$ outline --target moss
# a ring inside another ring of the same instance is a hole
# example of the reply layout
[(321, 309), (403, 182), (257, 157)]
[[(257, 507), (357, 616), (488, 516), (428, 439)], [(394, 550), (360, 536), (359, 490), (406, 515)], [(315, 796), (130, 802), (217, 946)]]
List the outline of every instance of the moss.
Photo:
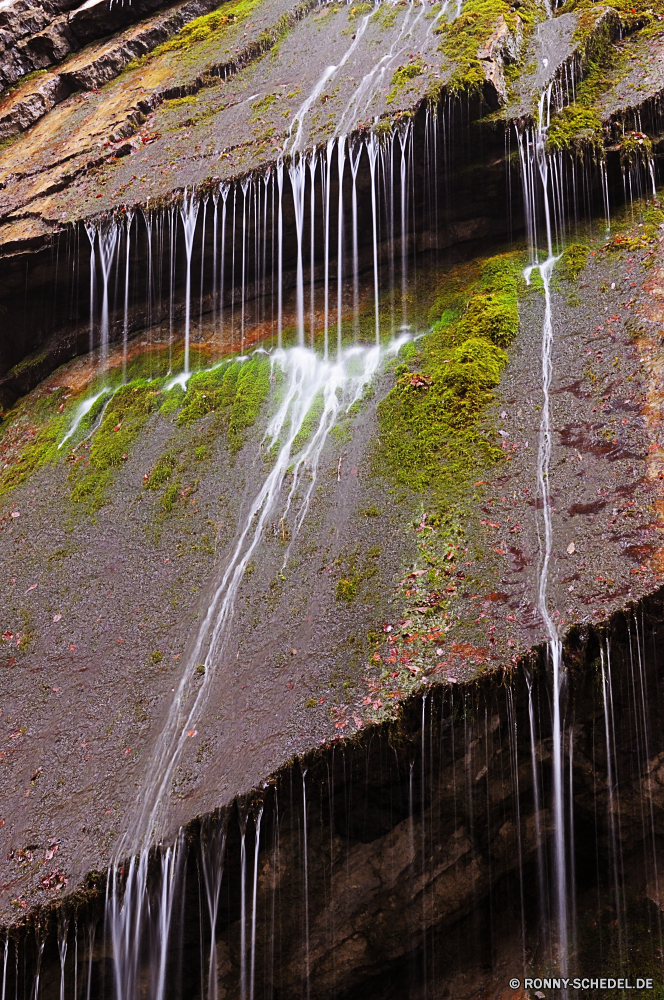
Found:
[(161, 500), (161, 506), (163, 513), (168, 514), (172, 512), (178, 501), (179, 494), (182, 488), (182, 485), (179, 479), (172, 483), (164, 493)]
[(270, 360), (264, 356), (257, 356), (244, 363), (238, 375), (235, 397), (231, 411), (228, 434), (231, 451), (238, 451), (244, 443), (243, 431), (254, 423), (257, 418), (261, 405), (268, 396), (270, 387)]
[(177, 462), (176, 456), (171, 453), (165, 453), (158, 461), (150, 473), (145, 485), (146, 489), (157, 490), (166, 482), (170, 479)]
[(180, 408), (184, 399), (185, 391), (181, 385), (177, 384), (163, 394), (164, 401), (160, 409), (161, 415), (167, 417), (174, 415)]
[(386, 99), (387, 103), (391, 103), (396, 99), (398, 92), (410, 83), (414, 79), (423, 73), (424, 69), (424, 65), (420, 59), (417, 58), (405, 65), (398, 67), (394, 73), (391, 80), (391, 89), (388, 93)]
[(628, 132), (621, 138), (620, 145), (620, 158), (621, 166), (626, 167), (631, 167), (642, 161), (648, 162), (652, 155), (652, 143), (648, 136), (640, 132)]
[(42, 466), (59, 458), (58, 444), (62, 437), (69, 412), (57, 413), (62, 396), (62, 390), (37, 401), (28, 399), (7, 414), (0, 423), (0, 456), (5, 467), (0, 474), (0, 498), (21, 485)]
[(295, 455), (306, 445), (319, 423), (324, 407), (324, 394), (322, 389), (317, 394), (312, 403), (304, 418), (300, 429), (293, 442), (291, 450), (291, 454)]
[(350, 9), (348, 15), (348, 19), (351, 20), (367, 15), (373, 10), (373, 3), (369, 2), (360, 2), (362, 3), (353, 4)]
[(577, 104), (572, 104), (562, 110), (552, 121), (547, 135), (547, 149), (554, 151), (571, 150), (581, 157), (589, 151), (597, 155), (603, 155), (603, 126), (599, 114), (592, 108), (581, 107)]
[(357, 583), (356, 581), (343, 578), (338, 581), (336, 589), (336, 596), (337, 600), (342, 600), (348, 603), (352, 602), (356, 596), (357, 592)]
[(452, 21), (439, 25), (435, 31), (443, 36), (439, 48), (455, 67), (450, 77), (449, 88), (455, 94), (463, 91), (481, 92), (485, 81), (485, 67), (477, 52), (489, 40), (502, 18), (513, 33), (517, 31), (520, 20), (528, 27), (541, 17), (541, 10), (533, 0), (525, 0), (519, 5), (518, 16), (511, 4), (503, 0), (466, 0), (461, 15)]
[(207, 371), (192, 375), (188, 381), (186, 393), (182, 401), (182, 407), (176, 421), (180, 425), (188, 425), (210, 413), (232, 405), (235, 395), (238, 375), (242, 367), (242, 363), (234, 362), (229, 365), (219, 366)]
[(149, 657), (149, 661), (151, 665), (155, 665), (163, 661), (164, 657), (163, 651), (156, 650), (151, 653)]
[(254, 113), (250, 119), (250, 124), (259, 121), (262, 114), (272, 105), (277, 102), (277, 94), (272, 93), (257, 101), (251, 105), (252, 110)]
[(245, 18), (258, 4), (261, 0), (242, 0), (234, 4), (223, 4), (217, 9), (194, 20), (180, 30), (173, 38), (162, 44), (154, 54), (187, 48), (196, 43), (207, 41), (216, 36), (223, 35), (227, 27)]
[(396, 21), (398, 10), (396, 5), (385, 4), (381, 4), (373, 15), (371, 20), (378, 23), (384, 29), (389, 29), (393, 27)]
[[(401, 365), (396, 368), (396, 385), (378, 407), (380, 446), (377, 453), (378, 468), (388, 472), (393, 479), (417, 491), (431, 488), (440, 497), (464, 489), (469, 476), (477, 474), (478, 466), (496, 459), (501, 453), (481, 427), (481, 419), (508, 358), (505, 349), (518, 330), (518, 293), (521, 281), (522, 255), (511, 253), (454, 269), (445, 279), (433, 306), (441, 311), (431, 333), (420, 342), (418, 356), (410, 358), (406, 374)], [(419, 369), (414, 374), (410, 368), (416, 363)]]
[(559, 260), (556, 265), (556, 271), (559, 276), (569, 281), (574, 281), (585, 268), (590, 250), (588, 246), (583, 244), (570, 244), (563, 252)]
[(72, 501), (83, 502), (89, 512), (94, 512), (106, 502), (106, 491), (113, 480), (115, 471), (123, 465), (131, 448), (149, 417), (158, 407), (161, 400), (161, 381), (134, 380), (118, 389), (107, 406), (100, 426), (92, 440), (87, 464), (83, 468), (76, 466), (71, 474), (77, 480), (72, 491)]

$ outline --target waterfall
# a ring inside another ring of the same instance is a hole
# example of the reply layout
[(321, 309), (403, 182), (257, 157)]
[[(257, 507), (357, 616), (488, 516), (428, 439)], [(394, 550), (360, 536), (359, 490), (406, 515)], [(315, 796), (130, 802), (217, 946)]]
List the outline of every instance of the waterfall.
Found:
[(190, 370), (189, 365), (191, 318), (191, 270), (194, 239), (196, 225), (200, 204), (193, 190), (189, 193), (185, 190), (180, 210), (183, 226), (185, 242), (186, 260), (185, 322), (184, 337), (185, 346), (184, 363), (184, 374), (188, 375)]
[[(544, 539), (540, 554), (537, 606), (548, 634), (548, 649), (553, 691), (552, 748), (554, 839), (554, 881), (556, 912), (558, 963), (562, 976), (567, 974), (569, 942), (566, 827), (563, 783), (564, 761), (564, 726), (563, 706), (565, 687), (565, 669), (562, 656), (562, 647), (557, 628), (548, 607), (549, 567), (553, 548), (552, 501), (550, 482), (550, 464), (552, 441), (550, 390), (553, 373), (552, 355), (554, 340), (551, 294), (551, 276), (558, 257), (553, 254), (549, 180), (549, 162), (546, 147), (546, 138), (550, 121), (551, 83), (539, 100), (537, 125), (531, 137), (526, 138), (527, 156), (523, 137), (519, 134), (525, 209), (534, 261), (524, 272), (527, 283), (531, 281), (532, 271), (537, 270), (542, 281), (544, 296), (544, 316), (542, 326), (541, 356), (542, 399), (537, 466), (538, 495), (541, 499)], [(539, 176), (544, 208), (547, 257), (540, 263), (536, 235), (535, 168)]]

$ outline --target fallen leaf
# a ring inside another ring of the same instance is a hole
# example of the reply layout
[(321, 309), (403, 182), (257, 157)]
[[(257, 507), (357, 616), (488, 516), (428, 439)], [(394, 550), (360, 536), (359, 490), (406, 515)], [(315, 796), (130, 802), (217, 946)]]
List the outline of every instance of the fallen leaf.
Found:
[(193, 737), (197, 735), (197, 730), (195, 729), (193, 730), (192, 730), (187, 733), (188, 737)]
[(58, 613), (59, 614), (54, 615), (52, 619), (53, 622), (55, 623), (59, 622), (62, 618), (62, 614)]
[(124, 752), (125, 755), (127, 755), (131, 753), (131, 749), (129, 748), (127, 748)]
[(1, 637), (3, 641), (9, 641), (13, 638), (13, 634), (10, 630), (6, 630), (2, 635)]
[(572, 554), (576, 552), (575, 544), (574, 542), (570, 542), (566, 550), (568, 554)]
[(77, 648), (75, 644), (70, 644), (69, 649), (70, 651), (74, 651)]
[(494, 548), (494, 552), (497, 554), (502, 555), (506, 554), (506, 550), (499, 548)]
[(12, 511), (11, 513), (11, 517), (13, 518), (17, 518), (20, 517), (20, 512), (16, 511)]
[(38, 586), (38, 584), (34, 584), (30, 586), (29, 586), (26, 591), (26, 595), (33, 590)]

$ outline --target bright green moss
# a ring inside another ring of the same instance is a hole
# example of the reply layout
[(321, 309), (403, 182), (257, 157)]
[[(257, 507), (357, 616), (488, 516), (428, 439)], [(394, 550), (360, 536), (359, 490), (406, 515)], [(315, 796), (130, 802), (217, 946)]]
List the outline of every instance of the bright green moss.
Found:
[(552, 121), (548, 132), (547, 143), (547, 148), (554, 151), (571, 150), (581, 157), (589, 151), (597, 155), (603, 155), (603, 126), (599, 114), (593, 108), (586, 108), (573, 104), (563, 109)]
[(477, 417), (486, 404), (492, 400), (491, 389), (498, 385), (501, 372), (508, 359), (506, 352), (485, 337), (471, 337), (453, 350), (449, 363), (442, 372), (440, 379), (442, 387), (442, 403), (445, 420), (451, 427), (462, 429), (469, 426)]
[(62, 433), (63, 423), (62, 419), (53, 419), (38, 430), (22, 450), (16, 461), (12, 463), (0, 473), (0, 498), (18, 486), (22, 484), (39, 468), (45, 464), (57, 458), (57, 445)]
[(219, 8), (194, 20), (182, 28), (180, 32), (154, 52), (164, 52), (187, 48), (197, 43), (207, 41), (214, 37), (222, 34), (228, 26), (243, 19), (259, 4), (260, 0), (242, 0), (234, 4), (224, 4)]
[(405, 360), (395, 369), (396, 385), (379, 406), (380, 444), (377, 459), (396, 481), (418, 491), (430, 488), (441, 498), (462, 490), (470, 474), (476, 474), (482, 464), (495, 460), (501, 453), (481, 427), (481, 419), (509, 357), (502, 346), (509, 344), (518, 329), (518, 293), (521, 283), (522, 261), (519, 254), (507, 254), (488, 259), (483, 264), (461, 265), (448, 275), (436, 301), (440, 316), (429, 335), (420, 342), (418, 355)]
[(179, 425), (189, 425), (212, 412), (220, 412), (225, 415), (228, 422), (228, 438), (232, 451), (237, 451), (243, 444), (243, 431), (255, 422), (261, 405), (268, 395), (270, 386), (270, 361), (265, 355), (255, 355), (247, 361), (221, 365), (209, 371), (198, 373), (189, 379), (181, 410), (176, 421)]
[(435, 31), (443, 36), (439, 48), (455, 67), (448, 85), (452, 92), (481, 92), (485, 82), (485, 67), (477, 53), (487, 42), (503, 19), (511, 33), (516, 34), (519, 28), (519, 20), (528, 28), (543, 16), (541, 9), (533, 0), (525, 0), (519, 6), (518, 15), (507, 0), (466, 0), (461, 15), (450, 22), (441, 24)]
[(397, 5), (385, 4), (381, 4), (373, 15), (371, 20), (376, 22), (384, 29), (389, 29), (393, 27), (396, 21), (398, 10)]
[(306, 415), (303, 420), (300, 430), (294, 439), (291, 451), (293, 455), (297, 454), (307, 443), (313, 434), (315, 429), (318, 425), (323, 411), (324, 401), (324, 395), (322, 389), (314, 399)]
[(424, 69), (421, 59), (417, 58), (407, 64), (399, 67), (395, 71), (391, 80), (391, 89), (387, 95), (386, 102), (391, 103), (396, 99), (398, 92), (410, 83), (414, 79), (423, 73)]
[(458, 325), (458, 334), (462, 340), (478, 334), (503, 347), (508, 345), (519, 330), (519, 319), (518, 306), (515, 294), (508, 292), (480, 292), (471, 298), (467, 311)]
[(185, 395), (185, 391), (181, 385), (177, 384), (163, 394), (164, 401), (160, 409), (161, 416), (169, 417), (177, 413), (181, 406)]
[(122, 386), (116, 391), (105, 410), (102, 421), (92, 440), (87, 463), (83, 468), (75, 466), (72, 474), (77, 480), (72, 491), (72, 501), (83, 502), (90, 513), (94, 512), (107, 502), (106, 491), (113, 481), (115, 471), (121, 467), (146, 422), (161, 402), (161, 381), (148, 381), (140, 378)]
[(563, 252), (559, 260), (556, 265), (556, 270), (559, 276), (569, 281), (576, 280), (587, 264), (588, 256), (590, 251), (588, 246), (581, 244), (570, 244)]
[(229, 365), (221, 365), (210, 370), (192, 375), (187, 384), (187, 390), (182, 402), (182, 407), (176, 421), (179, 425), (188, 425), (210, 413), (231, 405), (234, 399), (238, 374), (242, 367), (241, 363), (236, 362)]
[(238, 376), (235, 398), (232, 407), (229, 426), (229, 441), (232, 451), (238, 451), (244, 443), (243, 431), (254, 423), (257, 418), (261, 405), (268, 396), (270, 387), (270, 360), (265, 356), (256, 356), (243, 364)]
[(169, 480), (177, 463), (177, 459), (175, 455), (171, 453), (165, 453), (158, 461), (152, 470), (145, 484), (146, 489), (156, 490), (160, 488), (163, 484)]

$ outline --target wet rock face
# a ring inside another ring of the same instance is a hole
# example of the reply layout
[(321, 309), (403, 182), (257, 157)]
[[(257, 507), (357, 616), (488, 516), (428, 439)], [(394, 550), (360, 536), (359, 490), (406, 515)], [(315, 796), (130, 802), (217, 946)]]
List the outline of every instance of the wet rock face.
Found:
[[(169, 927), (167, 997), (199, 997), (214, 979), (219, 998), (240, 996), (250, 981), (256, 996), (370, 997), (480, 997), (503, 988), (505, 976), (541, 971), (555, 953), (553, 770), (555, 738), (550, 711), (550, 674), (533, 660), (527, 672), (517, 671), (502, 690), (489, 679), (465, 691), (431, 692), (405, 708), (398, 731), (377, 732), (355, 745), (333, 747), (283, 771), (269, 786), (190, 827), (173, 870), (172, 905), (164, 912), (159, 857), (152, 859), (152, 928)], [(561, 718), (566, 833), (569, 934), (579, 943), (570, 962), (570, 974), (597, 975), (629, 945), (629, 969), (656, 967), (660, 834), (664, 805), (659, 708), (663, 679), (656, 628), (662, 612), (661, 595), (631, 615), (614, 620), (609, 635), (578, 634), (565, 649), (569, 671)], [(101, 918), (94, 894), (78, 912), (78, 980), (90, 977), (98, 994), (109, 989), (113, 973), (99, 925), (93, 948), (87, 950), (88, 928)], [(56, 945), (56, 920), (47, 921), (41, 986), (45, 1000), (58, 995), (61, 972)], [(154, 991), (159, 944), (144, 953), (135, 981), (143, 991)], [(63, 973), (67, 985), (75, 975), (72, 921)], [(36, 955), (31, 933), (18, 943), (30, 971)], [(135, 975), (121, 963), (131, 957), (116, 950), (120, 974)]]
[(89, 0), (82, 4), (75, 0), (6, 0), (0, 11), (0, 90), (16, 82), (29, 73), (47, 68), (59, 62), (91, 41), (111, 34), (165, 5), (163, 0), (132, 0), (132, 4), (110, 3), (100, 0)]
[[(0, 300), (6, 324), (15, 334), (0, 341), (0, 404), (8, 408), (62, 362), (90, 349), (90, 241), (82, 226), (59, 235), (52, 246), (7, 256), (0, 263), (4, 279)], [(443, 254), (452, 262), (472, 254), (483, 241), (498, 242), (523, 225), (519, 208), (510, 216), (501, 195), (504, 186), (501, 136), (489, 136), (479, 151), (471, 140), (469, 111), (459, 101), (441, 119), (440, 129), (449, 134), (445, 143), (439, 142), (438, 156), (445, 157), (445, 167), (434, 180), (425, 153), (426, 116), (420, 113), (413, 123), (414, 165), (410, 182), (405, 250), (427, 262), (433, 253)], [(168, 210), (136, 213), (131, 230), (132, 262), (132, 290), (148, 284), (151, 273), (173, 274), (174, 289), (147, 308), (143, 296), (132, 291), (126, 321), (123, 296), (114, 293), (110, 301), (109, 336), (112, 343), (121, 339), (126, 325), (130, 333), (151, 323), (162, 326), (184, 318), (186, 289), (184, 243), (176, 237), (174, 258), (167, 243), (148, 245), (153, 229), (181, 225), (178, 204)], [(233, 206), (244, 203), (240, 184), (222, 199), (217, 197), (217, 217), (226, 208), (229, 230), (225, 238), (225, 270), (224, 303), (227, 308), (244, 297), (252, 315), (262, 298), (272, 302), (268, 309), (275, 313), (274, 278), (269, 284), (258, 266), (267, 253), (265, 267), (267, 276), (277, 268), (278, 221), (271, 211), (264, 215), (265, 186), (258, 180), (256, 189), (261, 217), (258, 233), (255, 206), (251, 208), (243, 226), (231, 231)], [(350, 207), (353, 185), (356, 192), (358, 269), (364, 282), (369, 281), (373, 267), (372, 182), (367, 152), (360, 157), (354, 186), (349, 162), (342, 173), (344, 201)], [(198, 306), (208, 317), (213, 308), (214, 200), (209, 199), (204, 233), (202, 210), (196, 221), (191, 267), (194, 274), (204, 271), (203, 297)], [(283, 180), (282, 248), (281, 265), (285, 294), (292, 295), (296, 280), (297, 258), (296, 225), (292, 181), (286, 169)], [(384, 224), (377, 233), (377, 253), (382, 275), (391, 272), (393, 255), (401, 253), (400, 221), (402, 184), (395, 165), (392, 198), (393, 224)], [(242, 258), (243, 242), (264, 248), (248, 256), (244, 270), (244, 293), (231, 264), (233, 252), (238, 263)], [(336, 149), (329, 168), (331, 205), (339, 205), (339, 163)], [(325, 201), (316, 196), (313, 224), (319, 241), (325, 228)], [(322, 247), (316, 259), (315, 278), (318, 289), (324, 281)], [(95, 277), (98, 307), (103, 276), (97, 252)], [(519, 190), (516, 176), (511, 180), (511, 202), (518, 204)], [(118, 248), (124, 249), (126, 222), (121, 222)], [(396, 164), (400, 155), (398, 139), (392, 157)], [(335, 210), (331, 241), (337, 241)], [(217, 255), (221, 253), (221, 238), (217, 233)], [(321, 191), (320, 166), (316, 183)]]

